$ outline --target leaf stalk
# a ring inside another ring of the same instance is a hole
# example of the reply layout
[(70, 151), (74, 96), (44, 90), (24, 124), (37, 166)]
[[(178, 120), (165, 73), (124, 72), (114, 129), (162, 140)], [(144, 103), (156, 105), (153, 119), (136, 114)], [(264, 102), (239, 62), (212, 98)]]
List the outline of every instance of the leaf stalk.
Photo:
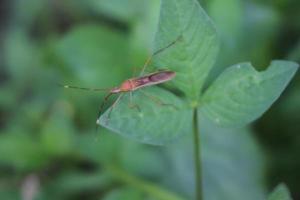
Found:
[(195, 184), (196, 200), (203, 200), (202, 180), (202, 176), (201, 159), (201, 153), (200, 136), (198, 120), (198, 112), (197, 108), (194, 108), (193, 115), (193, 127), (194, 145), (194, 157), (195, 175)]
[(186, 200), (178, 195), (168, 191), (154, 184), (138, 178), (115, 166), (111, 165), (106, 165), (106, 170), (114, 177), (120, 181), (133, 187), (147, 194), (156, 199), (163, 200)]

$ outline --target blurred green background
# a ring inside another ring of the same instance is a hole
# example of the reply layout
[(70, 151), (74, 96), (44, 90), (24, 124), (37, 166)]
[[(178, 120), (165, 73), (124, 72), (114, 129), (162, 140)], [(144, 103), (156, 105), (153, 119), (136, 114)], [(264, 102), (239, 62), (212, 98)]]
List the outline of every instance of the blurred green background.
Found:
[[(0, 7), (0, 159), (0, 199), (102, 199), (106, 200), (125, 199), (191, 199), (194, 195), (193, 158), (189, 135), (173, 144), (165, 146), (144, 145), (119, 136), (102, 128), (95, 134), (95, 123), (98, 109), (104, 94), (73, 90), (65, 90), (55, 84), (63, 83), (87, 87), (98, 87), (105, 88), (114, 86), (132, 75), (150, 54), (159, 14), (160, 0), (0, 0)], [(249, 127), (233, 130), (215, 127), (205, 119), (201, 119), (200, 125), (202, 134), (204, 186), (204, 194), (207, 200), (221, 199), (230, 200), (265, 199), (266, 194), (280, 182), (285, 182), (291, 191), (294, 200), (300, 199), (300, 73), (298, 72), (286, 91), (265, 115)], [(264, 69), (272, 59), (287, 59), (300, 62), (300, 0), (202, 0), (201, 4), (215, 23), (223, 43), (218, 60), (210, 78), (212, 80), (225, 68), (238, 62), (251, 61), (258, 69)]]

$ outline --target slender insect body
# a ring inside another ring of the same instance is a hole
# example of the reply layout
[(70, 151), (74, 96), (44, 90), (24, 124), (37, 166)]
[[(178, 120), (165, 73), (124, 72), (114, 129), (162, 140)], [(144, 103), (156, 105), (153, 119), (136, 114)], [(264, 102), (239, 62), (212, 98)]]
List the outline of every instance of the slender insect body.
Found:
[(168, 81), (172, 79), (176, 76), (176, 73), (172, 71), (161, 71), (148, 75), (150, 80), (152, 80), (150, 81), (157, 84), (162, 83)]
[(120, 93), (122, 92), (120, 88), (121, 87), (115, 87), (111, 89), (109, 93), (111, 94), (115, 94)]
[(134, 89), (133, 87), (131, 91), (133, 91), (141, 88), (150, 86), (155, 85), (166, 82), (174, 78), (176, 74), (175, 72), (171, 71), (158, 71), (144, 76), (133, 79), (132, 79), (134, 82)]
[(110, 90), (110, 93), (114, 94), (123, 92), (127, 92), (134, 91), (141, 88), (153, 85), (156, 85), (161, 83), (166, 82), (174, 78), (176, 74), (175, 72), (166, 70), (164, 71), (160, 71), (156, 72), (143, 76), (135, 78), (129, 79), (123, 82), (120, 87), (116, 87)]
[(135, 90), (135, 79), (133, 78), (131, 79), (129, 79), (123, 82), (120, 87), (121, 92), (127, 92)]
[[(150, 86), (155, 85), (166, 82), (174, 78), (176, 74), (175, 72), (167, 70), (163, 70), (152, 73), (146, 75), (125, 80), (119, 87), (115, 87), (110, 89), (88, 88), (74, 86), (64, 85), (59, 85), (64, 87), (65, 88), (69, 88), (85, 90), (96, 91), (109, 91), (100, 107), (98, 115), (99, 117), (104, 107), (105, 102), (114, 94), (125, 93), (128, 92), (132, 92), (136, 90), (141, 88)], [(175, 44), (181, 37), (180, 35), (175, 41), (171, 43), (167, 46), (157, 51), (153, 54), (153, 56), (158, 54), (159, 53)], [(122, 94), (114, 101), (114, 102), (109, 111), (110, 114), (112, 110), (112, 109), (122, 97)], [(150, 62), (151, 60), (151, 56), (146, 62), (143, 67), (141, 74), (143, 74), (144, 71), (146, 67)], [(99, 124), (99, 119), (97, 119), (97, 124)], [(139, 106), (133, 106), (137, 108)]]

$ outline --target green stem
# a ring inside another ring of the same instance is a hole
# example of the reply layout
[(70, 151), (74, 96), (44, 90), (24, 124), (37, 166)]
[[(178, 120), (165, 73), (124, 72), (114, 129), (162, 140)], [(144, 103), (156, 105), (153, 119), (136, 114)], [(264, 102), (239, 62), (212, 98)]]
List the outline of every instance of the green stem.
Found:
[(142, 180), (137, 177), (131, 175), (119, 168), (111, 165), (107, 166), (106, 165), (106, 169), (117, 179), (142, 191), (149, 194), (150, 195), (155, 198), (161, 200), (184, 200), (184, 198), (180, 197), (153, 184), (149, 182)]
[(195, 107), (193, 114), (193, 126), (194, 144), (194, 156), (195, 174), (195, 183), (196, 200), (201, 200), (203, 199), (202, 184), (202, 175), (201, 162), (200, 139), (200, 135), (198, 121), (198, 112), (196, 108)]

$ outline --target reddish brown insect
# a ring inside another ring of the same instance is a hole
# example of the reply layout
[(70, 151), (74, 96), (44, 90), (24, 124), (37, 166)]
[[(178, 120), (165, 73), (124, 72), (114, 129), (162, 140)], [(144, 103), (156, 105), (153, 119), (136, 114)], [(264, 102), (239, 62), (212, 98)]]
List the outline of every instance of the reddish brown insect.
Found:
[[(129, 79), (124, 81), (119, 87), (115, 87), (111, 89), (110, 90), (108, 94), (105, 98), (101, 106), (99, 111), (98, 116), (102, 113), (104, 106), (110, 96), (113, 94), (125, 93), (130, 92), (130, 95), (132, 95), (131, 91), (132, 92), (136, 90), (141, 88), (166, 82), (174, 78), (176, 74), (175, 72), (167, 70), (164, 70), (160, 71), (149, 74), (139, 77)], [(67, 88), (80, 89), (84, 90), (101, 91), (106, 90), (108, 89), (87, 88), (85, 88), (73, 86), (64, 85), (63, 87)], [(122, 96), (121, 94), (115, 101), (112, 105), (109, 111), (109, 116), (114, 106), (118, 103)], [(138, 106), (136, 105), (131, 105), (131, 107), (134, 107), (140, 110)], [(99, 122), (97, 119), (96, 123), (99, 124)]]
[[(168, 70), (161, 70), (156, 72), (133, 78), (125, 80), (119, 87), (115, 87), (111, 89), (86, 88), (74, 86), (64, 85), (60, 85), (65, 88), (69, 88), (85, 90), (96, 91), (109, 91), (100, 107), (99, 111), (98, 116), (99, 117), (103, 110), (105, 104), (111, 95), (116, 94), (121, 94), (114, 102), (110, 108), (108, 115), (108, 118), (113, 108), (119, 101), (122, 97), (124, 92), (125, 93), (130, 93), (130, 97), (132, 98), (132, 92), (141, 88), (166, 82), (174, 78), (176, 74), (175, 72)], [(147, 66), (150, 62), (152, 57), (173, 45), (182, 37), (180, 35), (178, 38), (167, 46), (155, 52), (152, 56), (148, 58), (143, 67), (141, 74), (143, 74), (144, 71)], [(140, 110), (138, 106), (134, 105), (130, 107), (134, 107)], [(99, 124), (99, 120), (97, 120), (96, 123)]]
[(133, 78), (127, 80), (122, 83), (120, 87), (116, 87), (112, 89), (111, 89), (110, 93), (130, 92), (134, 91), (141, 88), (153, 85), (156, 85), (170, 80), (174, 78), (176, 74), (172, 71), (164, 70), (162, 71), (160, 71), (145, 75), (145, 76)]

